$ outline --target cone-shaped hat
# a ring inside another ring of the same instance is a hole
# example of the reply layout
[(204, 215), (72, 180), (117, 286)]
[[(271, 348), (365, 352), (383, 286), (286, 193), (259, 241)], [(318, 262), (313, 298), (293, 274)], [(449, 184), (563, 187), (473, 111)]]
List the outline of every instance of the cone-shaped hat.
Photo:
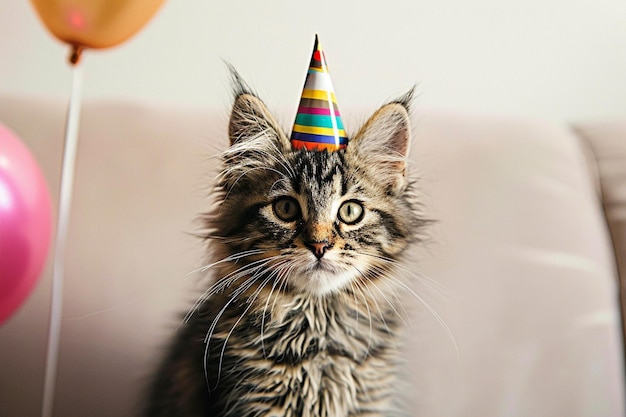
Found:
[(337, 104), (326, 61), (325, 55), (320, 45), (316, 34), (313, 52), (291, 136), (291, 141), (293, 149), (322, 150), (335, 151), (346, 147), (348, 141)]

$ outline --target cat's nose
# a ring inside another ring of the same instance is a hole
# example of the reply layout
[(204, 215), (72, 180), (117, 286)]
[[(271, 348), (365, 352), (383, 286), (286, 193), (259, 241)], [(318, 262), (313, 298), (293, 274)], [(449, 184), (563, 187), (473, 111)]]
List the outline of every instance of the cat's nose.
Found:
[(327, 240), (323, 240), (325, 241), (313, 242), (306, 242), (305, 244), (313, 253), (317, 258), (317, 259), (321, 259), (329, 248), (333, 245)]

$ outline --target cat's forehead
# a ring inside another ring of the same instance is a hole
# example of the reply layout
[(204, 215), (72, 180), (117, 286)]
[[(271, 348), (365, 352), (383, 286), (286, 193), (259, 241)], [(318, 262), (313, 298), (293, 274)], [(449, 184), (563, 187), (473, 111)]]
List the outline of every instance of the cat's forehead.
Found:
[(293, 178), (293, 187), (295, 192), (301, 194), (317, 194), (327, 196), (337, 193), (344, 194), (348, 179), (347, 172), (348, 168), (343, 151), (328, 152), (324, 151), (299, 151), (292, 154)]
[(322, 177), (335, 174), (337, 170), (343, 171), (345, 168), (345, 151), (340, 151), (331, 152), (323, 151), (298, 151), (293, 154), (293, 164), (296, 171), (308, 176)]

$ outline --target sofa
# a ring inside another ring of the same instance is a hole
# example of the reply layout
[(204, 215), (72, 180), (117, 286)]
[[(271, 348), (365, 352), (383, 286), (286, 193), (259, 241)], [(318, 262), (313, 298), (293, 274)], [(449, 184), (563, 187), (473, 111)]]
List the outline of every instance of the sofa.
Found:
[[(407, 297), (403, 359), (398, 395), (412, 417), (575, 417), (624, 416), (624, 308), (626, 277), (626, 120), (565, 124), (520, 118), (423, 109), (418, 105), (412, 115), (414, 123), (410, 170), (432, 223), (425, 241), (415, 246), (407, 257), (408, 268), (415, 273), (412, 285), (417, 297)], [(145, 386), (169, 339), (207, 282), (199, 269), (206, 263), (203, 242), (194, 235), (199, 228), (198, 218), (210, 205), (209, 194), (218, 163), (217, 154), (227, 146), (228, 107), (206, 108), (118, 99), (84, 99), (67, 254), (63, 316), (54, 415), (60, 417), (129, 417), (137, 414)], [(51, 256), (35, 289), (18, 311), (0, 327), (0, 417), (40, 416), (52, 273)], [(5, 96), (0, 97), (0, 122), (14, 131), (32, 151), (45, 175), (55, 202), (58, 194), (66, 103), (56, 98)], [(355, 131), (374, 109), (342, 109), (348, 130)], [(289, 129), (293, 115), (283, 109), (277, 118)]]

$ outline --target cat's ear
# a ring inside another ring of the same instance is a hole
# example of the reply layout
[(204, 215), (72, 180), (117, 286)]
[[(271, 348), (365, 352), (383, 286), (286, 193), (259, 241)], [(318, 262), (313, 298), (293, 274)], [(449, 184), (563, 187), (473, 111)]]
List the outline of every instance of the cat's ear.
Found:
[(231, 146), (238, 144), (243, 144), (247, 141), (252, 141), (256, 142), (256, 146), (262, 145), (265, 140), (270, 148), (277, 146), (279, 150), (285, 150), (290, 149), (290, 143), (288, 139), (278, 123), (261, 99), (258, 98), (241, 78), (237, 72), (231, 67), (231, 73), (233, 82), (234, 102), (230, 117), (228, 132)]
[(229, 124), (229, 137), (231, 146), (237, 144), (247, 141), (254, 140), (267, 140), (269, 145), (277, 145), (282, 149), (289, 149), (290, 145), (289, 141), (277, 122), (271, 114), (263, 102), (257, 97), (247, 93), (237, 95), (232, 109)]
[(386, 104), (376, 111), (347, 146), (347, 151), (366, 164), (374, 170), (376, 178), (380, 178), (381, 183), (389, 192), (398, 193), (403, 191), (407, 184), (406, 175), (407, 158), (411, 139), (411, 130), (409, 114), (409, 106), (413, 92), (413, 89), (399, 100)]
[(229, 123), (228, 132), (231, 146), (221, 154), (225, 165), (221, 175), (221, 184), (226, 187), (230, 187), (238, 183), (243, 184), (247, 182), (254, 183), (261, 180), (267, 171), (290, 150), (290, 142), (263, 102), (252, 92), (232, 67), (231, 72), (233, 78), (234, 100)]

